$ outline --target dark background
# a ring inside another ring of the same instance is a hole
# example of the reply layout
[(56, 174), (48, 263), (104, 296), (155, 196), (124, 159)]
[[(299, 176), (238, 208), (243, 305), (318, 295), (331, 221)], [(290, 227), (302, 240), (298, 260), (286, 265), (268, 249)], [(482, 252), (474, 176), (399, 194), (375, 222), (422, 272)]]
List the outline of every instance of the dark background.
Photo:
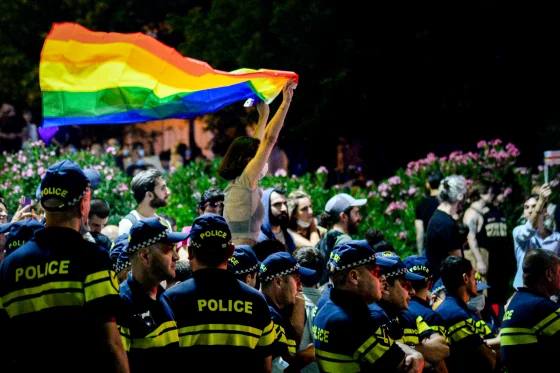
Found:
[[(342, 136), (361, 145), (360, 155), (366, 163), (368, 176), (377, 181), (392, 175), (396, 169), (431, 152), (443, 156), (454, 150), (475, 151), (477, 141), (499, 138), (515, 144), (521, 151), (519, 166), (535, 167), (542, 162), (542, 151), (559, 149), (560, 91), (560, 32), (555, 10), (506, 1), (456, 2), (433, 1), (401, 2), (286, 1), (250, 0), (240, 2), (228, 1), (140, 0), (132, 2), (101, 0), (94, 3), (63, 1), (22, 2), (9, 0), (0, 3), (0, 98), (17, 103), (18, 107), (31, 107), (37, 119), (41, 112), (38, 66), (42, 44), (53, 22), (72, 21), (98, 31), (135, 32), (155, 29), (161, 41), (178, 49), (183, 55), (205, 61), (215, 68), (228, 71), (242, 67), (290, 70), (300, 74), (300, 83), (279, 142), (291, 158), (292, 173), (316, 170), (321, 165), (334, 167), (337, 139)], [(231, 113), (239, 112), (239, 107), (216, 114), (226, 118), (215, 125), (223, 132), (232, 125)], [(272, 113), (282, 99), (278, 97), (272, 105)]]

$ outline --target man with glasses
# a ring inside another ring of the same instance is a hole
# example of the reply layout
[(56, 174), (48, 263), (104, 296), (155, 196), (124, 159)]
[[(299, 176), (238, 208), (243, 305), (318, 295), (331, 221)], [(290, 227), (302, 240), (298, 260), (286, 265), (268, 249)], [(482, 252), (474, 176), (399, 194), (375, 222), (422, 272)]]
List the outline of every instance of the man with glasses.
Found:
[(444, 337), (431, 329), (421, 316), (413, 313), (409, 309), (409, 304), (412, 296), (416, 295), (412, 282), (426, 281), (426, 277), (409, 271), (404, 262), (392, 252), (387, 251), (379, 254), (383, 257), (392, 260), (395, 264), (388, 266), (381, 266), (381, 273), (386, 277), (387, 285), (378, 304), (386, 313), (390, 320), (388, 328), (392, 338), (413, 348), (422, 354), (426, 362), (425, 372), (434, 371), (446, 371), (444, 359), (449, 356), (449, 349)]
[(205, 213), (211, 213), (223, 216), (224, 198), (224, 193), (220, 188), (216, 187), (211, 187), (206, 190), (200, 198), (197, 204), (197, 212), (199, 216)]
[(336, 246), (329, 261), (329, 271), (331, 280), (334, 286), (330, 293), (329, 299), (319, 310), (313, 320), (313, 334), (316, 359), (321, 372), (401, 371), (422, 372), (424, 365), (424, 359), (421, 354), (406, 345), (393, 340), (384, 326), (378, 319), (372, 316), (368, 307), (381, 299), (382, 291), (380, 265), (393, 266), (396, 262), (387, 258), (378, 256), (365, 241), (352, 240)]

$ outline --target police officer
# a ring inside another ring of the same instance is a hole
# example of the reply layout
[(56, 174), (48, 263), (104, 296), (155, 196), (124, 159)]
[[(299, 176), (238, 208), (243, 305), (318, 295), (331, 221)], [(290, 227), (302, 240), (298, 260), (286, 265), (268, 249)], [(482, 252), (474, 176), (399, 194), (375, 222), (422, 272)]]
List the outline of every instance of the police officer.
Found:
[[(92, 170), (83, 170), (69, 159), (50, 166), (41, 182), (40, 202), (46, 213), (46, 228), (37, 232), (33, 238), (7, 257), (0, 267), (0, 340), (3, 345), (3, 369), (10, 360), (15, 360), (18, 372), (54, 371), (59, 372), (129, 372), (127, 359), (115, 320), (120, 303), (119, 288), (107, 251), (93, 243), (85, 241), (79, 233), (81, 227), (85, 225), (89, 213), (91, 190), (99, 181), (99, 174)], [(30, 357), (29, 351), (30, 340), (36, 347)]]
[(5, 252), (5, 256), (9, 255), (28, 241), (33, 238), (36, 232), (45, 228), (45, 226), (34, 218), (29, 218), (19, 221), (0, 225), (0, 234), (6, 234)]
[(240, 244), (235, 246), (235, 250), (232, 257), (228, 260), (228, 270), (232, 272), (237, 279), (252, 287), (256, 287), (260, 264), (255, 253), (251, 247), (252, 246)]
[(109, 252), (109, 255), (113, 264), (113, 268), (117, 276), (119, 284), (126, 280), (131, 267), (131, 263), (129, 255), (127, 251), (129, 234), (125, 233), (117, 237), (113, 243)]
[(449, 348), (443, 336), (438, 334), (428, 326), (421, 316), (413, 313), (409, 309), (410, 298), (416, 294), (411, 282), (425, 281), (425, 277), (409, 271), (404, 263), (398, 256), (391, 252), (377, 254), (396, 263), (390, 266), (381, 266), (381, 273), (385, 275), (387, 282), (386, 291), (382, 292), (382, 299), (377, 303), (386, 312), (390, 319), (391, 333), (400, 333), (392, 337), (397, 341), (404, 343), (414, 348), (424, 356), (426, 363), (424, 372), (435, 371), (441, 372), (447, 371), (444, 359), (449, 356)]
[(405, 370), (415, 372), (421, 372), (424, 366), (424, 360), (421, 354), (403, 344), (398, 344), (393, 341), (384, 327), (378, 320), (370, 315), (369, 305), (381, 299), (380, 269), (379, 264), (392, 265), (394, 262), (378, 256), (365, 241), (351, 241), (337, 245), (329, 262), (330, 277), (334, 287), (330, 293), (330, 298), (319, 310), (313, 320), (313, 333), (315, 352), (319, 369), (323, 372), (337, 372), (386, 371)]
[(423, 280), (415, 281), (411, 281), (415, 294), (411, 296), (411, 299), (408, 305), (408, 311), (415, 315), (420, 316), (432, 330), (445, 337), (446, 333), (443, 321), (440, 315), (430, 308), (430, 290), (432, 290), (434, 284), (429, 262), (425, 256), (411, 255), (403, 260), (409, 272), (425, 277)]
[(560, 339), (560, 306), (549, 298), (560, 291), (560, 260), (554, 252), (541, 249), (532, 249), (526, 256), (523, 262), (523, 284), (514, 295), (505, 312), (500, 335), (502, 356), (508, 373), (527, 372), (542, 372), (554, 370), (557, 365), (557, 356)]
[(232, 273), (227, 270), (227, 264), (235, 249), (231, 239), (231, 232), (224, 218), (219, 215), (207, 213), (195, 218), (189, 236), (188, 254), (193, 273), (191, 278), (168, 289), (162, 296), (162, 301), (176, 322), (179, 330), (180, 352), (174, 359), (178, 365), (176, 369), (184, 370), (186, 362), (201, 361), (208, 372), (229, 371), (260, 372), (269, 372), (271, 368), (271, 350), (275, 337), (272, 320), (265, 300), (257, 290), (237, 280)]
[(443, 262), (441, 268), (441, 279), (447, 291), (447, 295), (436, 311), (442, 316), (447, 332), (451, 353), (446, 362), (450, 373), (459, 372), (492, 372), (496, 366), (496, 354), (488, 340), (496, 340), (488, 325), (466, 306), (470, 299), (478, 295), (475, 272), (470, 261), (463, 257), (449, 256)]
[(273, 371), (283, 371), (285, 367), (289, 366), (289, 371), (299, 371), (315, 360), (312, 344), (297, 352), (301, 336), (297, 334), (296, 330), (290, 321), (296, 302), (296, 295), (302, 291), (300, 275), (310, 276), (314, 275), (316, 271), (300, 266), (293, 256), (285, 251), (269, 255), (263, 262), (260, 267), (261, 292), (264, 294), (270, 310), (276, 331), (277, 337), (273, 354)]
[(172, 354), (178, 350), (178, 334), (176, 324), (169, 316), (160, 300), (162, 295), (165, 290), (160, 282), (171, 280), (175, 277), (175, 263), (178, 259), (178, 255), (174, 249), (175, 243), (185, 240), (189, 236), (185, 233), (169, 231), (160, 218), (155, 217), (135, 222), (130, 229), (130, 236), (126, 250), (130, 258), (132, 266), (126, 280), (121, 284), (120, 293), (124, 306), (123, 315), (117, 319), (125, 347), (127, 350), (131, 373), (164, 370), (166, 366), (171, 367)]

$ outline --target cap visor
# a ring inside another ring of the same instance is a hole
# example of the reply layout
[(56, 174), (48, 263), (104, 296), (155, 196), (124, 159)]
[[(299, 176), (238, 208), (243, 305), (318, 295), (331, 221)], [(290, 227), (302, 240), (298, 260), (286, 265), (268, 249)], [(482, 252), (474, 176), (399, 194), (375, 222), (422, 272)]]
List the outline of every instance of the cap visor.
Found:
[(316, 272), (317, 271), (307, 268), (303, 267), (299, 267), (298, 273), (301, 275), (306, 276), (311, 276), (315, 274)]
[(484, 283), (480, 283), (478, 284), (477, 285), (477, 291), (479, 291), (479, 292), (484, 290), (487, 289), (491, 288), (492, 287)]
[(375, 263), (376, 264), (381, 265), (379, 266), (391, 267), (397, 263), (395, 260), (388, 259), (384, 257), (378, 256), (377, 257)]
[(96, 171), (92, 169), (84, 169), (83, 171), (86, 176), (89, 180), (91, 184), (91, 187), (95, 187), (99, 185), (100, 183), (100, 174)]
[(361, 206), (366, 204), (367, 203), (367, 199), (358, 199), (353, 202), (351, 206)]
[(188, 234), (187, 233), (177, 232), (169, 232), (167, 235), (167, 243), (175, 243), (183, 241), (187, 239), (188, 238)]
[(414, 273), (408, 272), (405, 275), (405, 279), (413, 281), (416, 281), (425, 280), (425, 277)]

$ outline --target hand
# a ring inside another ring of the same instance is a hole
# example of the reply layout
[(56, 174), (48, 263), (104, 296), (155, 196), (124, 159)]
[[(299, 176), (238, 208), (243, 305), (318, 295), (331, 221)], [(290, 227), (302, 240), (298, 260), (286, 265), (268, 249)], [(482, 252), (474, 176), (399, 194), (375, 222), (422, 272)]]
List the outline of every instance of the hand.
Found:
[(296, 80), (292, 79), (287, 82), (283, 88), (283, 102), (287, 103), (291, 103), (293, 95), (293, 92), (296, 86), (295, 81)]
[(316, 355), (315, 357), (314, 347), (313, 343), (310, 343), (306, 348), (296, 353), (303, 359), (303, 365), (304, 367), (310, 364), (311, 363), (316, 361)]
[(551, 186), (547, 183), (546, 183), (542, 185), (540, 189), (540, 198), (543, 199), (543, 202), (546, 202), (552, 193), (552, 191)]
[(259, 118), (264, 118), (262, 117), (268, 118), (270, 111), (269, 105), (265, 102), (264, 101), (260, 101), (256, 106), (257, 110), (259, 114)]
[(481, 275), (486, 275), (487, 271), (487, 268), (485, 264), (481, 259), (479, 262), (478, 260), (476, 264), (477, 270), (477, 272)]
[(30, 212), (31, 207), (32, 206), (28, 205), (24, 207), (20, 206), (14, 215), (11, 222), (17, 222), (26, 219), (30, 218), (34, 218), (38, 217), (34, 214), (34, 211)]
[(407, 356), (406, 356), (405, 360), (406, 372), (415, 373), (421, 373), (423, 370), (425, 363), (424, 358), (421, 353), (416, 352)]

